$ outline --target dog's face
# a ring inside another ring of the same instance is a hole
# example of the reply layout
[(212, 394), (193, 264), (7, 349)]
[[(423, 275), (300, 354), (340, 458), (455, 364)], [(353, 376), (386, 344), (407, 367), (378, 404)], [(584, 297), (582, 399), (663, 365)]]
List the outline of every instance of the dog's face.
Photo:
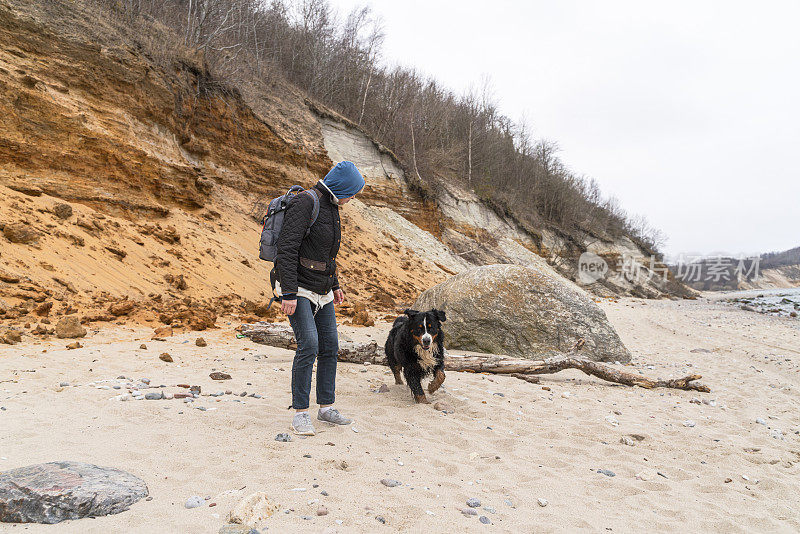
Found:
[(424, 350), (428, 350), (434, 342), (441, 339), (443, 335), (442, 330), (441, 323), (445, 322), (446, 318), (445, 311), (435, 309), (425, 312), (421, 312), (409, 309), (404, 312), (409, 318), (409, 330), (412, 336), (415, 340)]

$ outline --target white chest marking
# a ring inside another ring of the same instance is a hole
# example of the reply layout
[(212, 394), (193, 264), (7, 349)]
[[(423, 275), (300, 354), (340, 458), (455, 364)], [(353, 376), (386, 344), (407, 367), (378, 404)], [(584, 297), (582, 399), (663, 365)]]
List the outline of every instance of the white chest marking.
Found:
[(419, 359), (419, 363), (422, 368), (429, 370), (436, 366), (436, 361), (435, 357), (438, 353), (438, 345), (432, 343), (433, 337), (427, 332), (427, 318), (424, 318), (423, 323), (424, 333), (421, 339), (423, 343), (429, 344), (429, 348), (425, 349), (419, 344), (415, 344), (415, 351)]

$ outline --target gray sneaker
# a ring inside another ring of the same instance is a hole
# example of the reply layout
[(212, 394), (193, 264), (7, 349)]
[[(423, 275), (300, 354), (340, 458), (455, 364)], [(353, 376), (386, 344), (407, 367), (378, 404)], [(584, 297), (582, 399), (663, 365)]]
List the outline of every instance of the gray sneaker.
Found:
[(351, 424), (352, 420), (343, 416), (339, 413), (337, 409), (332, 408), (324, 412), (319, 411), (317, 417), (318, 420), (326, 422), (331, 424), (342, 425), (346, 425)]
[(297, 414), (293, 417), (292, 424), (292, 429), (296, 435), (315, 436), (315, 431), (311, 422), (309, 414), (306, 412), (302, 412)]

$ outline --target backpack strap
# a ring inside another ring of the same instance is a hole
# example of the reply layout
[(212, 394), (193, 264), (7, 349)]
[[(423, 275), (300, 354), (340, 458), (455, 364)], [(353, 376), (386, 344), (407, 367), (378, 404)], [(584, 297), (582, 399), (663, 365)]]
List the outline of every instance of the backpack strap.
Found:
[(320, 209), (320, 202), (318, 194), (313, 188), (306, 190), (306, 192), (310, 193), (314, 203), (312, 210), (312, 214), (308, 230), (307, 229), (306, 236), (310, 232), (310, 228), (316, 221), (318, 217)]

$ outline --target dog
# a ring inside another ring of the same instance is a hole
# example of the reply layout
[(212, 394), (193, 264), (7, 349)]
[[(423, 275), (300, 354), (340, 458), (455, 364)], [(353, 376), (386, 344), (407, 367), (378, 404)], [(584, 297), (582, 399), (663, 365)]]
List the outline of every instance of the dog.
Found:
[(401, 372), (410, 388), (416, 403), (430, 404), (421, 385), (421, 380), (427, 376), (434, 375), (428, 386), (428, 392), (432, 394), (441, 386), (445, 379), (444, 366), (444, 334), (441, 326), (446, 320), (445, 311), (435, 309), (425, 312), (409, 309), (394, 321), (384, 347), (388, 363), (393, 372), (397, 384), (402, 385)]

